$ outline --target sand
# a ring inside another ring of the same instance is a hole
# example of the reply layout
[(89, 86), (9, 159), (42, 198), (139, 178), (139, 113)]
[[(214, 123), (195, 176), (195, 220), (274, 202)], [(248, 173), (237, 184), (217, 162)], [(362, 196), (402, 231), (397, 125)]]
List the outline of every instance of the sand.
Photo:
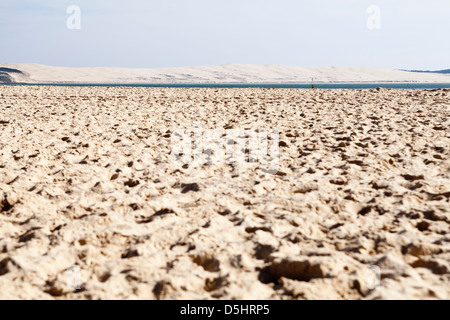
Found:
[[(0, 87), (0, 299), (409, 299), (450, 299), (450, 90), (387, 90), (160, 89), (155, 88), (30, 87)], [(189, 128), (197, 121), (204, 129), (247, 128), (280, 129), (280, 169), (276, 175), (266, 173), (257, 167), (247, 168), (223, 163), (180, 165), (171, 156), (171, 136), (176, 128)]]
[(47, 66), (36, 64), (10, 64), (0, 64), (0, 67), (12, 68), (22, 71), (22, 73), (9, 73), (10, 78), (15, 82), (30, 83), (75, 83), (146, 84), (163, 83), (167, 84), (178, 83), (305, 83), (349, 83), (353, 82), (360, 83), (418, 82), (423, 83), (450, 83), (450, 74), (417, 73), (396, 70), (353, 67), (299, 67), (275, 65), (246, 65), (232, 64), (216, 66), (201, 66), (170, 68), (139, 69), (123, 68), (72, 68)]

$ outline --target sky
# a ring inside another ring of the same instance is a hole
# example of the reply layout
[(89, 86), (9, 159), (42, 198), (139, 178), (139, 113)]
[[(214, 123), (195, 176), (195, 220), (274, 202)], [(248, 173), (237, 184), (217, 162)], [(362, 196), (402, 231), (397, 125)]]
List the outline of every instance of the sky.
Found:
[[(272, 64), (292, 66), (351, 66), (380, 68), (437, 70), (450, 68), (450, 1), (446, 0), (268, 0), (163, 0), (0, 0), (0, 63), (36, 63), (48, 65), (74, 67), (114, 67), (151, 68), (231, 64)], [(72, 5), (80, 7), (80, 15), (67, 14), (67, 8)], [(80, 29), (73, 28), (79, 20)]]

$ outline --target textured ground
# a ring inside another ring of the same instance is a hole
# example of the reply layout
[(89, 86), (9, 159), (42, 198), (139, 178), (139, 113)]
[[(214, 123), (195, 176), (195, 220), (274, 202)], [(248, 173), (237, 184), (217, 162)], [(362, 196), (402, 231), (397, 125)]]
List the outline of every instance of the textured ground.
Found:
[[(0, 87), (0, 298), (71, 299), (365, 299), (410, 298), (450, 299), (450, 91), (382, 90), (157, 89), (143, 88), (102, 88), (22, 87)], [(200, 121), (204, 129), (255, 128), (280, 129), (280, 170), (277, 175), (266, 174), (257, 168), (244, 169), (238, 165), (218, 164), (181, 166), (170, 156), (172, 128), (188, 128)], [(381, 276), (380, 286), (370, 290), (378, 269)]]

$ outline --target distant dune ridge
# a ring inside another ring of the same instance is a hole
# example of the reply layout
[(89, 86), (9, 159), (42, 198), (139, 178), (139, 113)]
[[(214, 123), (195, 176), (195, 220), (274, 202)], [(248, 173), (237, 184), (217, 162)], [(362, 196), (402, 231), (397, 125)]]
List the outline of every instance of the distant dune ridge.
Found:
[(246, 65), (232, 64), (216, 66), (202, 66), (152, 69), (104, 68), (76, 68), (47, 66), (36, 64), (9, 64), (0, 64), (0, 83), (88, 83), (121, 84), (147, 84), (202, 83), (326, 83), (365, 83), (401, 82), (450, 83), (450, 74), (412, 72), (386, 69), (378, 69), (354, 67), (295, 67), (276, 65)]
[(9, 75), (12, 74), (21, 74), (23, 73), (19, 70), (10, 68), (0, 67), (0, 83), (12, 83), (16, 81)]

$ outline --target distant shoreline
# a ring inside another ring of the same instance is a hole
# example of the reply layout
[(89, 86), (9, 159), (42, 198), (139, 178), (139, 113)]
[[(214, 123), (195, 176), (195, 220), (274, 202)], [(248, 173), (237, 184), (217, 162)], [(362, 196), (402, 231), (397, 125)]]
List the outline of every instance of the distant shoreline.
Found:
[(401, 70), (399, 71), (404, 71), (416, 73), (423, 73), (440, 74), (450, 74), (450, 69), (446, 69), (447, 70), (428, 71), (430, 70)]
[[(9, 86), (33, 86), (82, 87), (137, 87), (160, 88), (166, 87), (171, 88), (244, 88), (282, 89), (312, 89), (312, 83), (171, 83), (151, 84), (139, 83), (135, 84), (123, 83), (124, 84), (116, 83), (0, 83), (0, 85)], [(318, 82), (313, 84), (315, 89), (374, 89), (378, 88), (391, 89), (450, 89), (450, 83), (428, 83), (394, 82), (367, 83), (365, 82), (340, 82), (330, 83)]]

